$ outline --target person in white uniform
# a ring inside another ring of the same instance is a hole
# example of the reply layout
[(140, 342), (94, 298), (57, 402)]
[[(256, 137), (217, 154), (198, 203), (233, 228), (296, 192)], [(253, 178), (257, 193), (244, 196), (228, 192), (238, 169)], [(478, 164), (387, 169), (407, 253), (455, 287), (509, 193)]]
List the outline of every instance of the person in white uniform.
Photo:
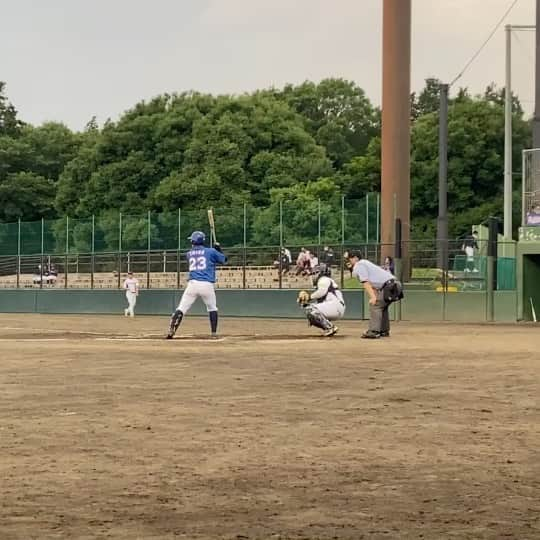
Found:
[(124, 282), (123, 287), (126, 291), (126, 296), (128, 303), (128, 307), (124, 310), (124, 314), (127, 318), (127, 316), (134, 317), (135, 313), (135, 308), (139, 291), (139, 281), (133, 276), (133, 272), (128, 272), (126, 280)]
[(343, 296), (337, 284), (331, 277), (331, 269), (325, 264), (321, 264), (314, 268), (313, 283), (315, 289), (311, 294), (307, 291), (300, 291), (298, 298), (298, 302), (303, 308), (310, 325), (317, 327), (323, 330), (323, 334), (326, 338), (335, 335), (338, 331), (338, 327), (331, 322), (340, 319), (344, 316), (346, 307)]

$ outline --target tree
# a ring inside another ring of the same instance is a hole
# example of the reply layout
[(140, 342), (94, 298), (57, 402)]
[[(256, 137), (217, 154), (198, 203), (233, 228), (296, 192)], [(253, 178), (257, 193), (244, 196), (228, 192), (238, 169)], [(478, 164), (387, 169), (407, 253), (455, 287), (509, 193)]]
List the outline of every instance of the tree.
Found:
[(21, 127), (25, 124), (17, 118), (17, 111), (13, 105), (8, 100), (5, 94), (5, 89), (6, 85), (5, 82), (0, 81), (0, 136), (4, 135), (17, 136)]
[(341, 79), (326, 79), (317, 84), (307, 81), (298, 86), (288, 85), (281, 91), (274, 91), (274, 95), (284, 100), (298, 113), (303, 117), (308, 131), (319, 145), (324, 147), (335, 168), (339, 169), (352, 158), (364, 153), (372, 137), (378, 134), (380, 129), (380, 113), (372, 105), (362, 89), (352, 82)]
[(343, 167), (338, 177), (338, 182), (343, 193), (347, 198), (354, 199), (358, 199), (362, 197), (367, 193), (380, 191), (381, 183), (381, 138), (377, 136), (372, 138), (364, 155), (355, 157)]
[[(459, 100), (451, 101), (449, 111), (448, 160), (448, 202), (450, 218), (450, 235), (458, 237), (474, 224), (482, 221), (493, 213), (502, 214), (502, 199), (503, 189), (502, 174), (504, 162), (504, 106), (488, 98), (460, 96)], [(413, 126), (411, 159), (412, 191), (411, 208), (413, 219), (424, 223), (423, 230), (431, 235), (433, 228), (425, 225), (427, 218), (433, 223), (436, 218), (438, 209), (438, 116), (433, 113), (420, 117)], [(513, 145), (515, 162), (519, 163), (520, 148), (527, 147), (530, 136), (530, 128), (517, 108), (513, 121), (514, 129)]]
[(37, 174), (30, 172), (20, 172), (9, 174), (0, 184), (0, 221), (15, 221), (20, 218), (27, 220), (36, 220), (44, 217), (46, 218), (54, 216), (54, 185), (51, 181)]
[(275, 188), (271, 190), (271, 201), (268, 207), (257, 211), (254, 216), (253, 225), (253, 242), (258, 245), (280, 245), (280, 205), (282, 210), (283, 235), (284, 243), (293, 246), (313, 243), (318, 236), (319, 211), (321, 222), (324, 226), (322, 241), (329, 243), (339, 243), (341, 236), (341, 214), (339, 210), (341, 205), (339, 189), (333, 180), (329, 178), (322, 178), (316, 181), (283, 188)]
[(442, 84), (440, 80), (435, 78), (427, 78), (425, 81), (425, 86), (418, 96), (413, 92), (411, 95), (411, 117), (413, 121), (417, 120), (420, 117), (431, 113), (438, 112), (440, 100), (440, 85)]

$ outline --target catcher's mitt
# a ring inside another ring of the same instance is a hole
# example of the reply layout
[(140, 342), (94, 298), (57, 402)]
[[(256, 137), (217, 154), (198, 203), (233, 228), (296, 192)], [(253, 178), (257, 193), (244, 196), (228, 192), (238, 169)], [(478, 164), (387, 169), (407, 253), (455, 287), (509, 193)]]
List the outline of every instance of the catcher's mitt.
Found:
[(297, 303), (301, 305), (305, 305), (309, 303), (311, 295), (308, 291), (303, 290), (299, 292), (297, 299)]

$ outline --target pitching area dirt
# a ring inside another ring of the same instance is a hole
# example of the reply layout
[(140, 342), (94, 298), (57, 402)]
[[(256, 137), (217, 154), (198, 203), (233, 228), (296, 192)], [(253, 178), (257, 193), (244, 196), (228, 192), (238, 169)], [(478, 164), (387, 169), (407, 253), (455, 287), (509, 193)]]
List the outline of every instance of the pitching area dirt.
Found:
[(367, 341), (358, 338), (366, 323), (344, 322), (336, 339), (322, 339), (302, 321), (222, 320), (220, 340), (207, 340), (207, 320), (188, 317), (178, 340), (163, 340), (168, 318), (148, 317), (2, 315), (0, 319), (0, 539), (321, 539), (494, 539), (536, 540), (540, 538), (540, 328), (528, 326), (394, 324), (391, 339)]

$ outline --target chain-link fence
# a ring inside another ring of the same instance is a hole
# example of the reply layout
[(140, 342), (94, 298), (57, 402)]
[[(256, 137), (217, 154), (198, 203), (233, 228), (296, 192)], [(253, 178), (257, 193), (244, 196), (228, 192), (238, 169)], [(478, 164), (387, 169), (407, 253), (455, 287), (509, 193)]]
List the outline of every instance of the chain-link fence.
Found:
[[(102, 215), (75, 219), (67, 217), (62, 219), (12, 223), (0, 223), (0, 256), (20, 256), (44, 254), (65, 255), (112, 252), (178, 250), (188, 247), (188, 236), (194, 229), (209, 233), (207, 209), (191, 210), (178, 209), (174, 212), (131, 215), (114, 212), (106, 212)], [(335, 199), (331, 200), (279, 201), (266, 208), (257, 208), (247, 205), (235, 207), (214, 208), (218, 238), (221, 244), (228, 247), (259, 247), (277, 245), (323, 244), (330, 243), (379, 242), (379, 212), (380, 202), (378, 194), (369, 194), (362, 200)]]
[[(114, 288), (121, 286), (126, 271), (134, 271), (144, 288), (176, 288), (185, 285), (187, 278), (185, 253), (189, 247), (188, 235), (194, 230), (209, 232), (207, 209), (179, 211), (159, 214), (131, 215), (110, 212), (98, 217), (0, 224), (0, 287)], [(379, 195), (371, 194), (361, 200), (309, 201), (298, 209), (298, 201), (280, 201), (266, 208), (240, 207), (214, 209), (218, 239), (227, 252), (230, 261), (218, 274), (217, 287), (234, 288), (302, 288), (310, 285), (310, 266), (324, 261), (333, 267), (333, 276), (343, 288), (359, 286), (343, 263), (343, 253), (352, 248), (361, 249), (369, 260), (382, 265), (382, 255), (397, 253), (394, 245), (384, 246), (380, 244), (379, 217)], [(403, 277), (409, 289), (451, 292), (487, 290), (487, 241), (479, 241), (472, 255), (466, 253), (462, 241), (448, 241), (449, 266), (446, 272), (438, 268), (437, 243), (434, 239), (402, 243), (405, 273)], [(495, 287), (500, 290), (513, 290), (516, 286), (515, 263), (515, 244), (500, 244), (495, 269)], [(398, 272), (391, 261), (387, 261), (393, 271)], [(298, 264), (299, 258), (311, 262)]]

